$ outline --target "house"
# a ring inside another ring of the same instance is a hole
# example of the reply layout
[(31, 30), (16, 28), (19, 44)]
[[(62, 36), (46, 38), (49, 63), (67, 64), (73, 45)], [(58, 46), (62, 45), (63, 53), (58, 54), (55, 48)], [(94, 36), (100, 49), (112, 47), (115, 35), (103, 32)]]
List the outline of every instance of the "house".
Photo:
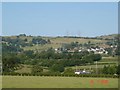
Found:
[(79, 74), (77, 75), (82, 74), (90, 74), (90, 72), (85, 70), (80, 70), (82, 71), (78, 70), (74, 72), (76, 73), (74, 74)]
[(57, 47), (56, 49), (55, 47), (55, 51), (58, 51)]
[(80, 52), (83, 50), (78, 50)]
[(108, 52), (103, 48), (90, 48), (86, 50), (89, 52), (93, 51), (95, 54), (108, 54)]
[(80, 74), (90, 74), (90, 72), (88, 71), (83, 70)]
[(80, 73), (80, 71), (74, 71), (76, 72), (74, 73), (79, 75)]

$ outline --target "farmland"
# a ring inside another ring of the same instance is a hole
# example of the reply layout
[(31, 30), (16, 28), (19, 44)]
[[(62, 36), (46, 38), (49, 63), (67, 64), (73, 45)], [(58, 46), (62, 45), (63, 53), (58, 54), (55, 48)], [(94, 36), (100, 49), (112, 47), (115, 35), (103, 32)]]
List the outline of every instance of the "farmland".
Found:
[[(118, 86), (118, 79), (116, 78), (93, 78), (77, 77), (47, 77), (43, 76), (45, 77), (41, 76), (3, 76), (2, 79), (2, 84), (3, 82), (2, 87), (5, 88), (117, 88)], [(106, 83), (104, 82), (107, 81)], [(95, 83), (92, 83), (93, 82)]]
[[(2, 38), (3, 48), (3, 55), (2, 59), (3, 63), (3, 76), (2, 78), (3, 88), (117, 88), (118, 84), (118, 73), (119, 75), (118, 56), (119, 52), (117, 52), (117, 48), (115, 39), (110, 39), (110, 40), (106, 38), (102, 39), (98, 37), (92, 38), (84, 37), (50, 37), (32, 36), (21, 35), (17, 36), (10, 36), (6, 37), (6, 36)], [(75, 72), (78, 71), (91, 72), (87, 75), (76, 75)]]
[[(118, 63), (117, 59), (118, 61), (117, 57), (103, 57), (102, 60), (101, 59), (98, 63), (97, 61), (97, 68), (103, 68), (106, 64), (106, 66), (110, 65), (113, 66), (118, 64)], [(91, 64), (80, 66), (79, 66), (75, 67), (77, 66), (65, 67), (65, 69), (70, 68), (72, 68), (74, 71), (77, 67), (77, 69), (83, 69), (90, 70), (91, 68), (91, 70), (96, 68), (96, 64), (94, 63), (95, 64)], [(14, 72), (23, 73), (31, 73), (32, 65), (23, 65), (25, 64), (21, 65), (21, 66), (22, 67)], [(49, 71), (46, 67), (42, 67), (45, 69), (43, 70), (44, 72)]]
[[(47, 49), (51, 47), (54, 48), (58, 48), (62, 46), (64, 44), (70, 44), (72, 42), (78, 42), (82, 44), (87, 43), (89, 41), (90, 41), (95, 44), (100, 44), (101, 42), (101, 44), (106, 42), (106, 40), (100, 40), (94, 39), (90, 39), (76, 38), (70, 38), (56, 37), (52, 38), (50, 37), (46, 38), (48, 37), (44, 37), (45, 40), (50, 39), (51, 43), (52, 44), (40, 45), (35, 45), (31, 47), (30, 46), (22, 48), (25, 50), (35, 50), (36, 49), (43, 50)], [(28, 38), (29, 42), (30, 41), (32, 40)], [(22, 37), (22, 39), (23, 39), (23, 38)]]
[(118, 80), (120, 76), (120, 63), (118, 62), (120, 54), (120, 34), (119, 34), (116, 26), (118, 26), (116, 21), (119, 21), (115, 18), (117, 10), (118, 4), (116, 3), (106, 3), (108, 4), (100, 3), (101, 4), (95, 3), (80, 3), (69, 1), (71, 2), (59, 2), (61, 3), (55, 2), (55, 3), (50, 1), (46, 3), (42, 2), (32, 2), (28, 0), (22, 3), (19, 3), (14, 0), (12, 3), (8, 3), (9, 0), (2, 0), (4, 3), (0, 5), (3, 8), (1, 9), (3, 14), (1, 15), (2, 23), (0, 23), (4, 30), (1, 32), (0, 53), (0, 81), (2, 90), (7, 90), (7, 89), (11, 90), (18, 89), (37, 89), (41, 88), (41, 89), (45, 88), (58, 89), (58, 90), (63, 89), (76, 89), (91, 88), (91, 90), (94, 88), (105, 89), (103, 90), (115, 88), (118, 89)]
[[(58, 48), (62, 46), (64, 44), (70, 44), (72, 42), (78, 42), (82, 44), (87, 43), (89, 42), (87, 41), (91, 41), (91, 43), (95, 44), (101, 46), (99, 45), (103, 46), (108, 47), (107, 45), (102, 45), (108, 41), (108, 40), (93, 39), (91, 38), (92, 39), (80, 38), (75, 38), (61, 37), (42, 37), (43, 39), (48, 40), (48, 39), (52, 42), (50, 44), (40, 45), (41, 44), (32, 46), (21, 47), (25, 50), (34, 50), (38, 49), (42, 51), (43, 50), (47, 49), (51, 47), (54, 48)], [(28, 37), (24, 36), (20, 36), (19, 38), (22, 40), (27, 39), (28, 42), (31, 42), (34, 37), (35, 39), (35, 36), (26, 36)], [(8, 36), (5, 38), (17, 39), (17, 36)]]

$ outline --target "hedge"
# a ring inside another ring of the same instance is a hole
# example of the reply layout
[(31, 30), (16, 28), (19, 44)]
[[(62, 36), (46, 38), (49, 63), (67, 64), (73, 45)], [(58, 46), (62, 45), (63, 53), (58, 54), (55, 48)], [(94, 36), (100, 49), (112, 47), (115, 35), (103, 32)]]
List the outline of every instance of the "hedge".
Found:
[(58, 76), (65, 77), (63, 76), (68, 77), (97, 77), (110, 78), (119, 78), (119, 76), (107, 74), (79, 74), (81, 75), (73, 74), (64, 74), (56, 73), (58, 74), (54, 73), (56, 74), (52, 73), (54, 74), (50, 73), (51, 74), (47, 73), (43, 73), (35, 74), (27, 73), (23, 73), (9, 72), (10, 73), (6, 72), (1, 74), (4, 76), (4, 75), (17, 76)]

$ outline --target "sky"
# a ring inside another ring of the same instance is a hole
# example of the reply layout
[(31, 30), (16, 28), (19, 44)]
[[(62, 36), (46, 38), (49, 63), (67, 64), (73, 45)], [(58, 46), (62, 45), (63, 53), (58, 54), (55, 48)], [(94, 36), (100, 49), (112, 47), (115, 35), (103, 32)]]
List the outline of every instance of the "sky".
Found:
[(91, 37), (105, 35), (118, 33), (118, 6), (117, 2), (55, 2), (57, 3), (53, 2), (21, 2), (6, 2), (2, 3), (2, 35), (17, 35), (25, 33), (26, 35), (43, 36), (67, 36), (65, 35), (74, 36), (84, 36)]

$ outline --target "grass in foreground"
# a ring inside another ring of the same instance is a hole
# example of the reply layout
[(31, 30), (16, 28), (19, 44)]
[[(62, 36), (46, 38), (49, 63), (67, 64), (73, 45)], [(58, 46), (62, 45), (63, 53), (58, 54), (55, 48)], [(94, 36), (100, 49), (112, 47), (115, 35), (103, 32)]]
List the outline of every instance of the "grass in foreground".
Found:
[[(4, 76), (2, 77), (2, 81), (3, 85), (2, 83), (3, 88), (117, 88), (118, 86), (118, 79), (116, 78), (93, 78), (77, 77), (50, 77), (34, 76)], [(109, 83), (105, 83), (106, 80)]]

